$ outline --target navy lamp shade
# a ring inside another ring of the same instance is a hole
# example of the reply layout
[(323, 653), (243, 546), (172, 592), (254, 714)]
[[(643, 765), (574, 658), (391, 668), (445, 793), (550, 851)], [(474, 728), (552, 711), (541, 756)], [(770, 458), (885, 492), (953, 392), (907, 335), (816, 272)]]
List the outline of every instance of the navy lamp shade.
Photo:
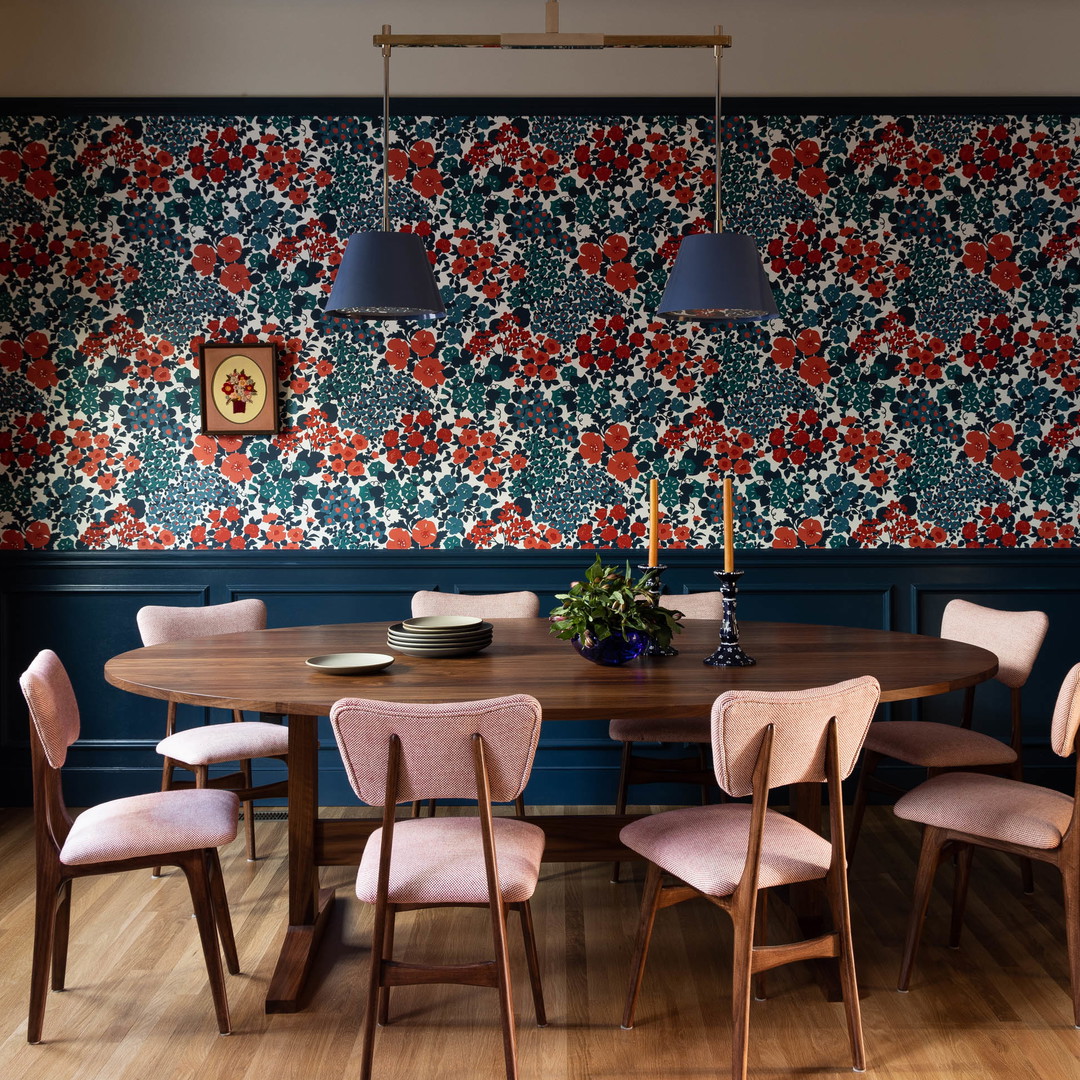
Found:
[(352, 234), (347, 244), (325, 310), (327, 315), (357, 319), (407, 320), (429, 321), (445, 316), (445, 308), (438, 289), (427, 253), (419, 236), (415, 234), (381, 231)]
[(683, 237), (658, 312), (661, 317), (701, 322), (766, 320), (779, 316), (772, 289), (753, 239), (748, 235), (729, 232), (687, 234)]

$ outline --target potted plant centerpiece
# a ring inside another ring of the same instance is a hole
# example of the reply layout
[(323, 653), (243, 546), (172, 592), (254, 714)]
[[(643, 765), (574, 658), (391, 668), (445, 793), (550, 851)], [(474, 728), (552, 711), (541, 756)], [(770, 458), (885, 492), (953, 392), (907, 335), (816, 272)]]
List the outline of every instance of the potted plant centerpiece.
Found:
[(624, 571), (603, 566), (599, 553), (582, 581), (573, 582), (568, 593), (555, 595), (560, 605), (550, 611), (551, 633), (563, 640), (569, 640), (582, 657), (599, 664), (620, 665), (638, 657), (653, 643), (663, 646), (669, 645), (674, 633), (681, 632), (680, 613), (657, 605), (658, 571), (650, 567), (635, 582), (628, 562)]

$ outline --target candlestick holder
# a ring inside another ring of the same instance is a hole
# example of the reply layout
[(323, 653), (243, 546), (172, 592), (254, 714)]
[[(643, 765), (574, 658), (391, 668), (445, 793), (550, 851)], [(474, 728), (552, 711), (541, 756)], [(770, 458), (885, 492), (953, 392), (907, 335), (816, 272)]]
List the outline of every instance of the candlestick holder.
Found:
[[(651, 570), (656, 572), (651, 587), (648, 592), (654, 606), (660, 606), (659, 603), (662, 590), (661, 580), (663, 572), (668, 568), (664, 565), (658, 565), (651, 567), (647, 565), (639, 565), (638, 569), (644, 573)], [(641, 655), (645, 657), (670, 657), (678, 655), (678, 650), (670, 645), (662, 646), (652, 642)]]
[(719, 580), (722, 599), (722, 620), (719, 638), (720, 643), (715, 651), (703, 660), (706, 665), (715, 666), (731, 666), (738, 667), (755, 665), (756, 661), (745, 653), (739, 645), (739, 634), (736, 613), (738, 582), (744, 571), (718, 571), (713, 572)]

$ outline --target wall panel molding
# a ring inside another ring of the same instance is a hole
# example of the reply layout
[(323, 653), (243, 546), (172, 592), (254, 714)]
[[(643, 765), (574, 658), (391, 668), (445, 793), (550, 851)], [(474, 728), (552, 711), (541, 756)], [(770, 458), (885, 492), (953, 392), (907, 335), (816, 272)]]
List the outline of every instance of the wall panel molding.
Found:
[[(108, 656), (139, 645), (133, 614), (142, 603), (177, 600), (211, 605), (254, 594), (268, 602), (270, 626), (398, 619), (408, 612), (408, 599), (417, 587), (478, 592), (529, 588), (540, 593), (543, 612), (554, 605), (554, 596), (593, 561), (593, 551), (415, 551), (0, 553), (0, 627), (3, 637), (0, 731), (1, 773), (10, 804), (28, 804), (30, 794), (25, 712), (16, 677), (40, 647), (55, 648), (70, 670), (83, 710), (85, 736), (71, 751), (70, 799), (73, 805), (155, 789), (159, 761), (154, 749), (163, 721), (159, 703), (122, 693), (105, 684), (100, 669)], [(1070, 772), (1048, 748), (1046, 730), (1060, 678), (1079, 655), (1071, 629), (1080, 584), (1080, 552), (1074, 550), (1018, 551), (961, 550), (925, 552), (891, 549), (884, 551), (739, 551), (737, 564), (746, 571), (739, 619), (835, 623), (935, 633), (925, 609), (959, 595), (1017, 611), (1038, 607), (1050, 614), (1050, 633), (1025, 693), (1027, 763), (1039, 781), (1068, 787)], [(601, 724), (551, 726), (543, 736), (527, 797), (538, 803), (603, 803), (613, 801), (619, 753)], [(681, 591), (711, 589), (721, 551), (665, 551), (665, 580), (673, 604)], [(322, 799), (329, 805), (353, 802), (329, 730), (319, 753)], [(1008, 706), (988, 686), (979, 698), (989, 730), (1001, 722)], [(925, 701), (922, 714), (935, 719), (955, 718), (959, 703), (947, 697)], [(641, 551), (602, 551), (606, 563), (643, 562)], [(659, 797), (677, 801), (686, 793), (672, 789)], [(896, 769), (900, 782), (915, 778), (910, 770)], [(186, 723), (199, 722), (199, 710), (190, 711)]]

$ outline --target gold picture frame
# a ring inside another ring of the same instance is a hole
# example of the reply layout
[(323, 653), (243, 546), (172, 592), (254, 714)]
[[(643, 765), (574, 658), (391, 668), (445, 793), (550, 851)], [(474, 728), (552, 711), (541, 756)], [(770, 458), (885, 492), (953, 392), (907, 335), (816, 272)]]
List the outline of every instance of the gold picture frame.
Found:
[(259, 343), (255, 344), (210, 342), (200, 346), (200, 375), (202, 434), (239, 437), (276, 434), (279, 430), (279, 416), (277, 382), (278, 346), (274, 343)]

